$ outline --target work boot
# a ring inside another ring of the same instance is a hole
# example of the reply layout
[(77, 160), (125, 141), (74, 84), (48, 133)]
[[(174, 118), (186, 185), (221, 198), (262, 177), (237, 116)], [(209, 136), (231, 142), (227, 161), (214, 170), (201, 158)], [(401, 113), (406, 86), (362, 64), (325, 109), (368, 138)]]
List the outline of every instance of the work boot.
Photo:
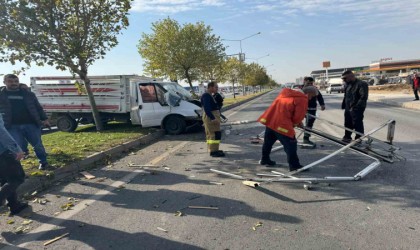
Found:
[[(297, 167), (289, 167), (289, 171), (292, 171), (290, 172), (298, 170), (304, 167), (305, 166), (300, 165)], [(301, 172), (303, 172), (307, 171), (310, 169), (306, 169)]]
[(315, 145), (315, 143), (309, 140), (311, 139), (307, 138), (304, 138), (303, 140), (303, 144), (307, 144), (313, 146)]
[(219, 150), (218, 151), (210, 152), (210, 156), (213, 157), (225, 157), (225, 153), (223, 151)]
[(276, 162), (269, 159), (267, 160), (260, 160), (259, 163), (261, 165), (271, 166), (275, 166), (276, 164)]
[(342, 142), (347, 143), (347, 144), (351, 142), (353, 140), (351, 138), (343, 137), (342, 140)]
[(14, 215), (18, 214), (29, 206), (28, 204), (24, 202), (21, 202), (16, 205), (12, 207), (10, 207), (10, 215)]
[(50, 167), (48, 163), (41, 163), (38, 168), (40, 170), (45, 170)]

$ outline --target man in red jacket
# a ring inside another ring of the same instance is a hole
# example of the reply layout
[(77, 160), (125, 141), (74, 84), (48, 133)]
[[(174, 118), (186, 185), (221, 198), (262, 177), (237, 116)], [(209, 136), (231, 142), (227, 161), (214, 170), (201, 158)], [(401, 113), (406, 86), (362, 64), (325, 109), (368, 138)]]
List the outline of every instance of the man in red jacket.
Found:
[(282, 143), (286, 154), (290, 172), (296, 170), (302, 167), (300, 164), (297, 152), (297, 141), (295, 137), (295, 132), (294, 127), (298, 126), (302, 126), (302, 122), (306, 114), (308, 106), (308, 101), (319, 94), (315, 86), (307, 86), (299, 90), (294, 90), (286, 88), (282, 90), (278, 96), (267, 110), (259, 117), (258, 121), (266, 126), (264, 142), (262, 149), (262, 157), (259, 164), (264, 165), (273, 166), (277, 163), (269, 158), (273, 144), (278, 140)]
[(413, 77), (412, 75), (413, 82), (412, 80), (413, 84), (413, 90), (415, 97), (416, 98), (412, 101), (418, 101), (419, 99), (418, 90), (420, 86), (420, 77), (419, 77), (417, 72), (414, 72)]

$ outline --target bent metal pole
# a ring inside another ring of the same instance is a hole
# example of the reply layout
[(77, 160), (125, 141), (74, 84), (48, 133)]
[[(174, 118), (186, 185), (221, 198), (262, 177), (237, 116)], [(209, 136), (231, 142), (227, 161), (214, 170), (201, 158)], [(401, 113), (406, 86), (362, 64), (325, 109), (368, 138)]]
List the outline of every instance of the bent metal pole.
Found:
[(295, 174), (303, 171), (319, 164), (331, 158), (345, 150), (350, 148), (356, 144), (360, 142), (362, 142), (363, 139), (368, 137), (372, 134), (376, 132), (384, 127), (388, 125), (389, 121), (385, 123), (363, 135), (363, 136), (334, 152), (333, 153), (322, 158), (297, 170), (294, 172), (290, 173), (290, 175), (294, 175)]

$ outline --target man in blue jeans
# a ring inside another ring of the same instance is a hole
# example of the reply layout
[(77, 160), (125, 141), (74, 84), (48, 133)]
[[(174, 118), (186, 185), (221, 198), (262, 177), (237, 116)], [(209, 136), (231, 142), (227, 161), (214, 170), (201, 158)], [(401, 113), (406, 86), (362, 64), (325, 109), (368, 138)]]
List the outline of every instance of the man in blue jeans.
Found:
[(23, 183), (25, 178), (25, 174), (21, 165), (19, 161), (24, 157), (24, 153), (10, 135), (5, 128), (3, 120), (0, 113), (0, 207), (4, 205), (7, 199), (7, 205), (10, 210), (10, 214), (13, 215), (17, 214), (29, 206), (27, 203), (19, 202), (18, 197), (16, 191), (19, 186)]
[(33, 146), (36, 155), (39, 160), (39, 169), (43, 170), (48, 167), (47, 154), (41, 140), (41, 130), (42, 126), (50, 126), (46, 115), (42, 107), (36, 97), (32, 92), (21, 88), (18, 77), (12, 74), (8, 74), (4, 76), (4, 83), (6, 87), (0, 90), (0, 111), (3, 115), (4, 125), (8, 131), (21, 148), (24, 148), (26, 141)]

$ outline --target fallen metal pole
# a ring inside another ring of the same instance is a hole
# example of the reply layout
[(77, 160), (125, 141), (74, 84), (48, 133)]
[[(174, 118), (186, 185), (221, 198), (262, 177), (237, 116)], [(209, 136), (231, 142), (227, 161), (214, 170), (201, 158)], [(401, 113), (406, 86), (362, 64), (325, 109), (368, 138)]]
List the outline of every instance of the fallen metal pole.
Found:
[[(393, 135), (393, 130), (395, 129), (395, 125), (396, 121), (392, 119), (391, 119), (384, 123), (386, 124), (379, 129), (381, 129), (386, 126), (390, 126), (387, 137), (391, 144), (389, 144), (379, 139), (369, 136), (368, 137), (368, 138), (381, 143), (385, 143), (393, 148), (398, 149), (396, 150), (401, 149), (392, 145)], [(359, 132), (341, 125), (325, 119), (312, 115), (308, 113), (307, 116), (310, 117), (323, 121), (332, 125), (343, 129), (350, 132), (354, 133), (358, 135), (364, 136), (365, 134)]]

